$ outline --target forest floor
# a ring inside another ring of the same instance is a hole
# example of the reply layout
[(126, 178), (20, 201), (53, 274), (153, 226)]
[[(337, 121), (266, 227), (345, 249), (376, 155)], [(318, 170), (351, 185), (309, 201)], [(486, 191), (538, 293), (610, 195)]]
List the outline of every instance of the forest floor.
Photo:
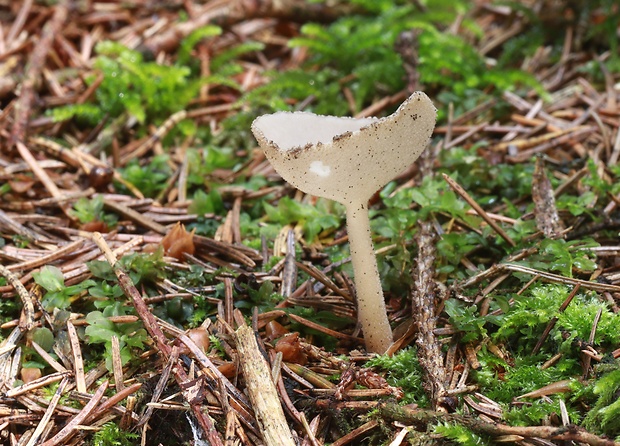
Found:
[[(535, 1), (499, 4), (486, 1), (401, 2), (393, 0), (339, 2), (218, 0), (206, 1), (0, 1), (0, 443), (14, 445), (200, 445), (442, 444), (613, 445), (620, 439), (620, 264), (616, 259), (620, 251), (620, 64), (617, 45), (620, 8), (612, 1)], [(394, 341), (385, 356), (367, 352), (357, 319), (355, 282), (350, 260), (344, 206), (296, 191), (274, 171), (249, 130), (254, 117), (284, 109), (354, 117), (386, 116), (417, 89), (426, 92), (438, 109), (437, 127), (423, 157), (371, 198), (371, 227)]]

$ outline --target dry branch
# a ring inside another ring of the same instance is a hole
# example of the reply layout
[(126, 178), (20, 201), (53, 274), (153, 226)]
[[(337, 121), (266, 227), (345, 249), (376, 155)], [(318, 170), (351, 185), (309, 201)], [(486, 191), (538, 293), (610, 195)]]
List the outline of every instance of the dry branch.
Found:
[(271, 446), (295, 446), (294, 441), (284, 414), (272, 376), (271, 371), (259, 348), (254, 330), (246, 325), (242, 325), (235, 332), (235, 341), (239, 354), (239, 358), (250, 399), (266, 445)]
[(418, 245), (418, 254), (417, 261), (412, 273), (414, 283), (411, 294), (413, 318), (418, 330), (416, 342), (420, 364), (426, 374), (426, 384), (433, 407), (437, 410), (443, 410), (443, 400), (446, 394), (445, 384), (446, 374), (441, 346), (434, 332), (436, 325), (436, 286), (434, 277), (435, 269), (434, 263), (436, 255), (434, 231), (431, 223), (426, 220), (420, 220), (418, 232), (415, 237)]
[(540, 438), (546, 440), (581, 442), (593, 446), (619, 446), (619, 443), (609, 439), (602, 438), (590, 433), (577, 425), (559, 426), (529, 426), (525, 427), (517, 426), (510, 426), (499, 423), (490, 423), (468, 416), (423, 410), (414, 409), (397, 405), (392, 403), (386, 403), (379, 406), (378, 412), (382, 418), (403, 423), (410, 426), (423, 427), (441, 422), (448, 422), (460, 424), (478, 433), (494, 436), (515, 435), (526, 438)]

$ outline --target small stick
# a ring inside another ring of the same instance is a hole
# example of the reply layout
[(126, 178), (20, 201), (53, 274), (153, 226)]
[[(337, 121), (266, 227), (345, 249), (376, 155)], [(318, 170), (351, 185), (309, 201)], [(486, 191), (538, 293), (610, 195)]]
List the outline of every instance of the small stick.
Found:
[(502, 228), (491, 218), (487, 214), (481, 206), (455, 181), (446, 174), (442, 174), (444, 179), (456, 193), (460, 195), (478, 214), (482, 218), (510, 245), (515, 248), (516, 244)]
[(435, 302), (436, 295), (435, 270), (434, 262), (436, 257), (435, 242), (435, 235), (431, 221), (421, 219), (418, 223), (419, 230), (415, 237), (418, 247), (418, 254), (415, 265), (411, 272), (413, 283), (410, 292), (413, 321), (417, 328), (416, 343), (418, 350), (419, 361), (425, 375), (425, 381), (428, 393), (433, 406), (436, 410), (446, 410), (444, 406), (446, 373), (441, 346), (434, 332), (436, 325), (436, 316), (437, 310)]
[(140, 225), (160, 234), (165, 235), (167, 231), (166, 227), (145, 216), (144, 215), (125, 205), (104, 197), (104, 206), (118, 213)]
[[(125, 388), (121, 391), (116, 393), (112, 396), (106, 399), (104, 397), (103, 401), (95, 411), (93, 411), (92, 416), (88, 416), (88, 420), (93, 420), (98, 418), (102, 416), (109, 410), (113, 408), (121, 401), (138, 391), (141, 387), (143, 383), (135, 383), (130, 386)], [(128, 409), (121, 406), (119, 409), (122, 411)]]
[(620, 286), (615, 285), (584, 280), (566, 277), (559, 275), (537, 270), (526, 266), (508, 263), (498, 264), (498, 269), (525, 273), (540, 277), (550, 281), (551, 282), (576, 285), (579, 284), (584, 288), (599, 291), (620, 292)]
[(267, 446), (294, 446), (295, 444), (283, 411), (277, 391), (267, 362), (259, 349), (254, 330), (245, 324), (236, 329), (234, 336), (247, 388), (255, 415), (262, 432), (263, 439)]
[(359, 427), (353, 430), (330, 445), (335, 446), (343, 446), (352, 443), (357, 441), (355, 440), (360, 440), (366, 436), (368, 432), (380, 426), (377, 420), (372, 420), (367, 422)]
[[(171, 354), (162, 373), (161, 374), (150, 401), (152, 403), (158, 402), (164, 390), (167, 386), (168, 380), (172, 369), (178, 359), (178, 354), (179, 350), (178, 347), (173, 347)], [(146, 410), (137, 423), (137, 427), (146, 426), (154, 411), (153, 406), (147, 406)]]
[[(588, 341), (591, 346), (594, 342), (596, 332), (602, 313), (602, 308), (599, 308), (592, 324), (592, 326)], [(591, 356), (587, 355), (584, 355), (582, 363), (583, 371), (583, 380), (587, 379), (590, 371)]]
[(53, 358), (50, 354), (41, 347), (34, 341), (32, 341), (32, 346), (35, 350), (52, 368), (58, 372), (63, 373), (69, 372), (67, 369)]
[(9, 389), (4, 395), (9, 398), (14, 398), (39, 388), (44, 387), (52, 383), (60, 381), (64, 378), (71, 374), (70, 370), (65, 372), (53, 373), (42, 377), (28, 383), (23, 384), (20, 386)]
[(440, 422), (448, 422), (457, 423), (476, 432), (493, 436), (508, 435), (518, 435), (523, 437), (540, 438), (547, 440), (570, 441), (580, 442), (594, 446), (620, 446), (619, 442), (597, 436), (576, 425), (562, 426), (511, 426), (495, 422), (491, 423), (465, 415), (457, 414), (448, 414), (425, 410), (413, 409), (406, 406), (400, 406), (394, 403), (382, 403), (378, 409), (379, 416), (385, 419), (398, 421), (407, 425), (428, 425)]

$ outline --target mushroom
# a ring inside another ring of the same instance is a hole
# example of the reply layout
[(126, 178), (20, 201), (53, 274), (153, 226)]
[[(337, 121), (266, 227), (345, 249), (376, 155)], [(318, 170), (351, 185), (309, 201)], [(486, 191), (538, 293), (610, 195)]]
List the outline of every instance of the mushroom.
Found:
[(383, 118), (353, 118), (315, 115), (307, 112), (279, 112), (258, 117), (252, 124), (252, 132), (274, 168), (285, 180), (307, 194), (328, 198), (342, 203), (346, 207), (347, 227), (357, 296), (358, 318), (363, 331), (367, 350), (384, 354), (392, 342), (392, 334), (388, 319), (371, 237), (368, 212), (368, 202), (371, 196), (417, 159), (429, 142), (436, 121), (436, 110), (429, 98), (422, 92), (415, 92), (390, 116)]

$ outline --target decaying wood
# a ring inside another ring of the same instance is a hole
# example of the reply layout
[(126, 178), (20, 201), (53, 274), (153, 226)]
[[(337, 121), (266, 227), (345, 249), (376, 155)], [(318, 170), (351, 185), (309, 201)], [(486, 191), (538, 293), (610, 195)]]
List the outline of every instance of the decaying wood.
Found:
[(272, 376), (271, 371), (256, 341), (256, 335), (253, 329), (246, 325), (242, 325), (235, 332), (235, 343), (239, 352), (240, 363), (254, 412), (260, 427), (262, 436), (267, 446), (289, 445), (294, 446), (295, 442), (288, 426)]

